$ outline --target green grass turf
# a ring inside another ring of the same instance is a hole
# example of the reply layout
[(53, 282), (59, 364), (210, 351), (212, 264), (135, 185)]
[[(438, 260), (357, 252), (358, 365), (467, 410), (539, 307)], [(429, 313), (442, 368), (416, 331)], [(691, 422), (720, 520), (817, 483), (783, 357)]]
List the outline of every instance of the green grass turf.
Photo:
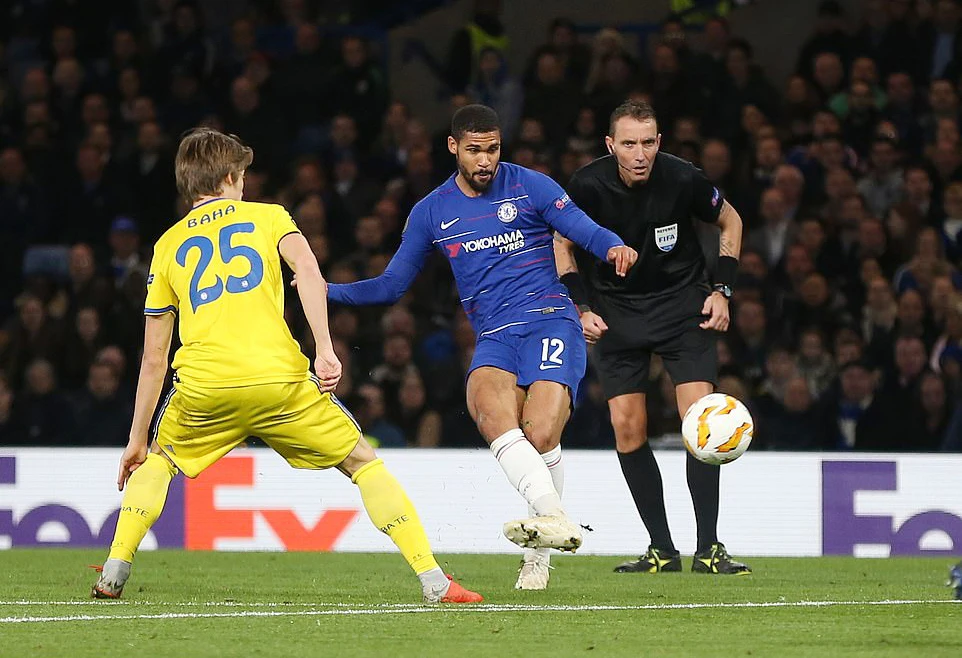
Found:
[[(89, 601), (86, 597), (95, 575), (85, 567), (104, 558), (101, 550), (1, 550), (0, 617), (132, 616), (174, 613), (242, 615), (250, 611), (281, 614), (270, 617), (241, 616), (205, 618), (125, 619), (0, 623), (0, 656), (291, 656), (296, 658), (315, 656), (598, 656), (962, 656), (962, 604), (945, 603), (875, 606), (601, 610), (470, 610), (449, 606), (427, 612), (410, 612), (419, 602), (419, 587), (399, 556), (390, 554), (228, 553), (145, 552), (139, 556), (123, 603)], [(518, 558), (510, 556), (444, 555), (442, 565), (468, 586), (485, 594), (489, 605), (659, 605), (701, 603), (912, 600), (945, 601), (951, 596), (944, 584), (950, 559), (861, 560), (842, 558), (750, 560), (757, 573), (742, 578), (690, 574), (613, 574), (617, 558), (557, 556), (548, 592), (518, 592), (513, 589)], [(375, 610), (377, 614), (321, 615), (318, 611)], [(411, 604), (412, 608), (388, 608), (385, 604)]]

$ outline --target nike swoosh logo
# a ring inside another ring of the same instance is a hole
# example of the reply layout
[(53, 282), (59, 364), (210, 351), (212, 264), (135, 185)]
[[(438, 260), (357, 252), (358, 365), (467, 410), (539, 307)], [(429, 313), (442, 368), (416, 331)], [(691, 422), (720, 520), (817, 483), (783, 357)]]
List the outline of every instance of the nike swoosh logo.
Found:
[(541, 363), (543, 364), (539, 364), (539, 369), (543, 371), (545, 370), (561, 368), (561, 366), (559, 365), (548, 365)]
[(458, 217), (448, 222), (442, 221), (440, 225), (441, 230), (446, 230), (462, 219)]

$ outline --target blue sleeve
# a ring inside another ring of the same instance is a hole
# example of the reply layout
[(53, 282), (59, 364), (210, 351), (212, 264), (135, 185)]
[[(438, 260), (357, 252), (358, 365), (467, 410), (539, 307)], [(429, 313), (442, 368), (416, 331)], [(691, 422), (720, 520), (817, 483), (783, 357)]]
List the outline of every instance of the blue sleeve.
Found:
[(587, 251), (595, 255), (599, 260), (606, 261), (608, 252), (611, 248), (624, 245), (623, 240), (613, 232), (598, 225), (574, 203), (559, 185), (543, 174), (537, 174), (529, 189), (533, 190), (532, 199), (550, 227)]
[(428, 224), (417, 219), (422, 215), (416, 206), (409, 217), (403, 233), (400, 247), (392, 258), (382, 274), (377, 277), (348, 284), (328, 284), (328, 301), (351, 305), (388, 305), (396, 303), (408, 289), (422, 268), (424, 260), (432, 247), (431, 237), (424, 227)]

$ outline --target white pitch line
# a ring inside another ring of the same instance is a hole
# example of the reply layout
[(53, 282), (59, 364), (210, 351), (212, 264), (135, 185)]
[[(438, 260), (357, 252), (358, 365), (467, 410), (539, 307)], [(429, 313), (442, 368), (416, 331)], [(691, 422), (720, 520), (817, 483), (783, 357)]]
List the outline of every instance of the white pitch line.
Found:
[(357, 608), (375, 607), (380, 608), (411, 607), (420, 607), (421, 604), (409, 603), (389, 603), (373, 605), (361, 603), (282, 602), (198, 601), (170, 602), (161, 602), (145, 600), (125, 600), (91, 599), (87, 600), (53, 601), (23, 600), (0, 601), (0, 607), (7, 606), (152, 606), (185, 607), (199, 606), (206, 607), (242, 607), (246, 608), (271, 607)]
[(595, 605), (573, 606), (559, 605), (489, 604), (441, 608), (434, 606), (351, 608), (293, 611), (260, 611), (252, 610), (216, 613), (169, 613), (122, 615), (81, 615), (34, 617), (0, 617), (0, 623), (39, 623), (118, 620), (148, 620), (216, 618), (287, 617), (306, 616), (310, 617), (329, 616), (411, 614), (458, 612), (463, 613), (543, 612), (641, 611), (648, 610), (674, 610), (760, 608), (815, 608), (845, 606), (891, 606), (939, 604), (962, 605), (958, 600), (879, 600), (875, 601), (817, 601), (666, 604), (657, 604), (630, 606), (620, 605)]

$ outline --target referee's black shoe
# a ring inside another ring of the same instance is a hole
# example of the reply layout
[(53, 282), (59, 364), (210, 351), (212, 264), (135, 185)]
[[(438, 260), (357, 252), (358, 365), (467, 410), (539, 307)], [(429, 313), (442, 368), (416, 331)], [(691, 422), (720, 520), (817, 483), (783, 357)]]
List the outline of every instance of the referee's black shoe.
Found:
[(733, 560), (722, 543), (716, 542), (707, 549), (694, 555), (692, 566), (692, 572), (699, 573), (738, 575), (748, 575), (752, 573), (751, 568), (747, 565)]
[(670, 552), (650, 545), (645, 554), (634, 560), (620, 564), (613, 570), (617, 573), (643, 573), (676, 572), (682, 571), (681, 555), (678, 551)]

